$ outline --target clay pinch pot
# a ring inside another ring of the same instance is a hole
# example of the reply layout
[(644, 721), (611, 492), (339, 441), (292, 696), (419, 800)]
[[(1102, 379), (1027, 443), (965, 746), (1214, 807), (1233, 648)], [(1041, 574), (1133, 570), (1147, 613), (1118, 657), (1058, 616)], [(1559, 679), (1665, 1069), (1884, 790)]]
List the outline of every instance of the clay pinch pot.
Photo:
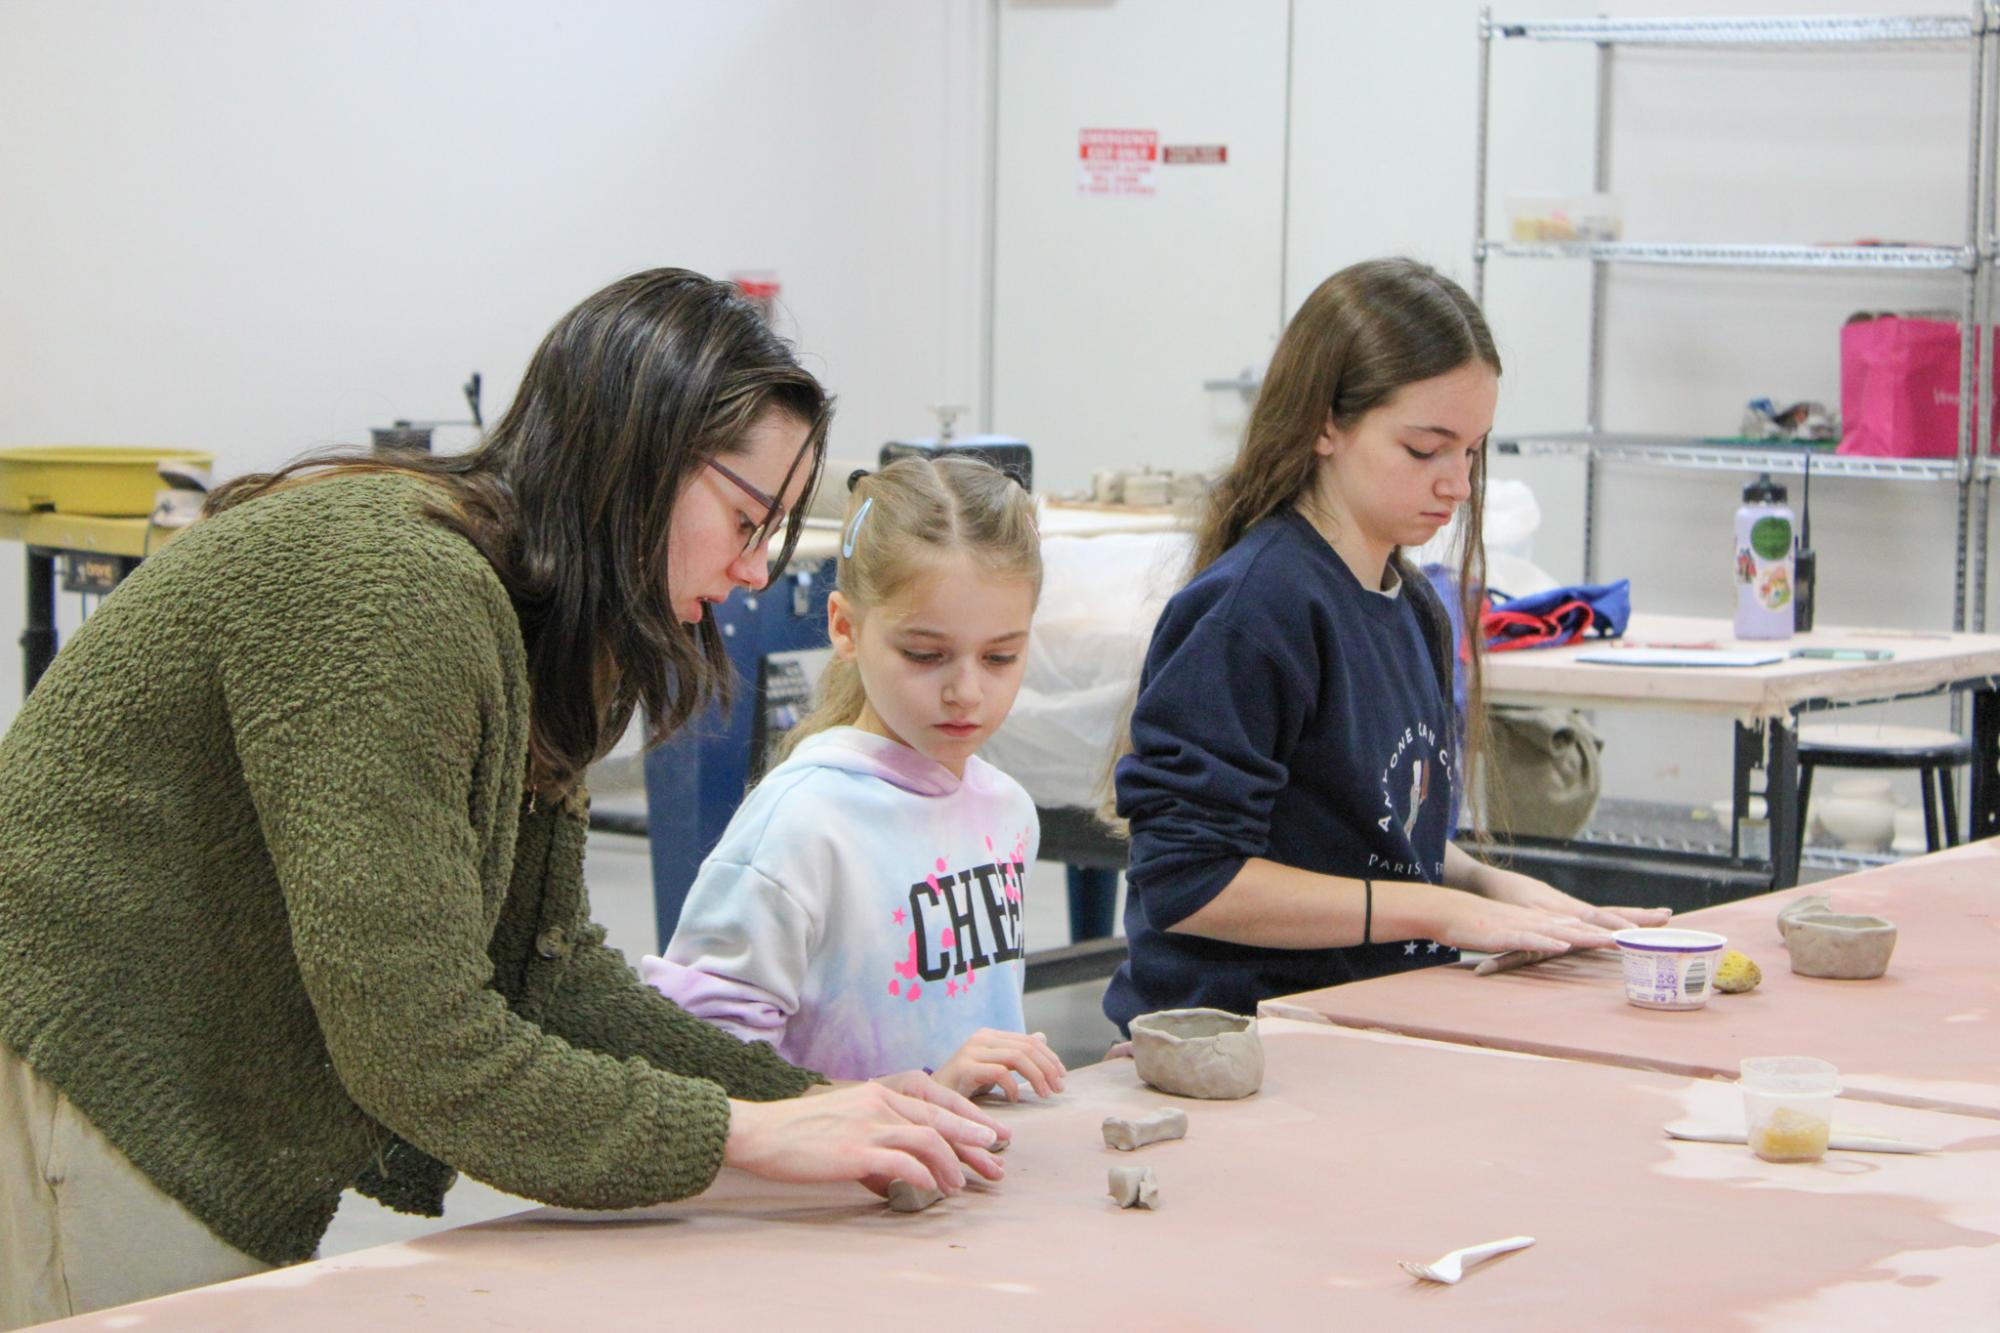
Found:
[(1215, 1009), (1200, 1008), (1161, 1011), (1136, 1017), (1130, 1023), (1134, 1060), (1140, 1077), (1149, 1085), (1169, 1094), (1204, 1099), (1238, 1099), (1255, 1093), (1261, 1085), (1265, 1063), (1256, 1019)]
[(1834, 915), (1830, 895), (1822, 893), (1800, 895), (1783, 906), (1777, 914), (1776, 921), (1781, 939), (1788, 938), (1787, 921), (1801, 916)]
[(1896, 942), (1897, 928), (1885, 918), (1868, 915), (1853, 915), (1822, 911), (1797, 913), (1780, 919), (1794, 974), (1825, 979), (1873, 979), (1884, 975)]

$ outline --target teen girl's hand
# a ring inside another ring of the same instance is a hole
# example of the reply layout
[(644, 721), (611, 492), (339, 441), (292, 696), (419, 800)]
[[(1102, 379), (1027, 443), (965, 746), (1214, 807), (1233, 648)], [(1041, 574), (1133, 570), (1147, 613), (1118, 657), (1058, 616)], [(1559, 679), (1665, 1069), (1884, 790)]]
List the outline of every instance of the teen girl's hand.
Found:
[(1019, 1101), (1019, 1086), (1012, 1075), (1017, 1072), (1044, 1100), (1062, 1091), (1066, 1070), (1059, 1057), (1051, 1050), (1043, 1033), (1027, 1034), (983, 1028), (974, 1033), (935, 1073), (936, 1081), (968, 1098), (989, 1085), (1000, 1089), (1012, 1103)]
[(1633, 927), (1651, 927), (1663, 925), (1673, 915), (1668, 908), (1605, 907), (1589, 904), (1530, 876), (1493, 867), (1484, 867), (1481, 882), (1475, 890), (1493, 900), (1569, 917), (1612, 931)]
[(1452, 947), (1498, 953), (1520, 949), (1561, 954), (1575, 948), (1609, 947), (1613, 942), (1609, 931), (1571, 915), (1497, 900), (1469, 891), (1425, 885), (1411, 885), (1425, 923), (1420, 933)]
[[(966, 1102), (940, 1087), (934, 1095), (912, 1095), (878, 1081), (831, 1089), (823, 1094), (773, 1102), (730, 1101), (731, 1119), (724, 1150), (724, 1163), (769, 1179), (795, 1183), (857, 1181), (882, 1194), (891, 1180), (901, 1179), (914, 1186), (956, 1194), (966, 1186), (965, 1164), (992, 1180), (1004, 1173), (987, 1149), (1001, 1138), (997, 1131)], [(946, 1108), (946, 1100), (964, 1105), (967, 1115)]]

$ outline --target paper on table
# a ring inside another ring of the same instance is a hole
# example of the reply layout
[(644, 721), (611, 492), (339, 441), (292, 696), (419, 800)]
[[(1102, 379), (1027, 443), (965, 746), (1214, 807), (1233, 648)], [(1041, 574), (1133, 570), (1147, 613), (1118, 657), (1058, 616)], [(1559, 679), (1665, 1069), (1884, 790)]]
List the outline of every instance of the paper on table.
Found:
[(1773, 664), (1787, 660), (1784, 653), (1744, 649), (1677, 649), (1611, 648), (1581, 652), (1572, 660), (1581, 663), (1627, 666), (1692, 667), (1749, 667)]

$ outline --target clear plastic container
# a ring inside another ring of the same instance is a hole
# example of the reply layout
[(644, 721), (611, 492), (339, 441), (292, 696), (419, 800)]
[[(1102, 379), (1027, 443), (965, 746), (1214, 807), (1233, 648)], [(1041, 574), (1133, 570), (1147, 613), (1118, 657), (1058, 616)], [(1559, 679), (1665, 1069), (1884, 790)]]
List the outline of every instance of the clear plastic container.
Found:
[(1747, 1057), (1740, 1062), (1740, 1086), (1744, 1099), (1746, 1137), (1754, 1154), (1769, 1162), (1811, 1162), (1824, 1156), (1830, 1135), (1834, 1101), (1840, 1089), (1837, 1067), (1830, 1063), (1810, 1056)]
[(1618, 198), (1605, 192), (1562, 194), (1512, 194), (1506, 198), (1510, 240), (1526, 243), (1616, 241), (1622, 236), (1622, 220)]

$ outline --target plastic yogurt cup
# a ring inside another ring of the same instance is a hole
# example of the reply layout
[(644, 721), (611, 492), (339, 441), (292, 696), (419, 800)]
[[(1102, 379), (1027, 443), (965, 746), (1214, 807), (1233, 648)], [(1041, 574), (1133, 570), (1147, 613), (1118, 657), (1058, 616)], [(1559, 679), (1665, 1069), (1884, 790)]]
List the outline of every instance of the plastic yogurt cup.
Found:
[(1669, 1010), (1688, 1010), (1705, 1006), (1711, 992), (1714, 973), (1727, 943), (1726, 937), (1710, 932), (1670, 927), (1624, 929), (1612, 935), (1621, 955), (1627, 1001), (1637, 1006)]

